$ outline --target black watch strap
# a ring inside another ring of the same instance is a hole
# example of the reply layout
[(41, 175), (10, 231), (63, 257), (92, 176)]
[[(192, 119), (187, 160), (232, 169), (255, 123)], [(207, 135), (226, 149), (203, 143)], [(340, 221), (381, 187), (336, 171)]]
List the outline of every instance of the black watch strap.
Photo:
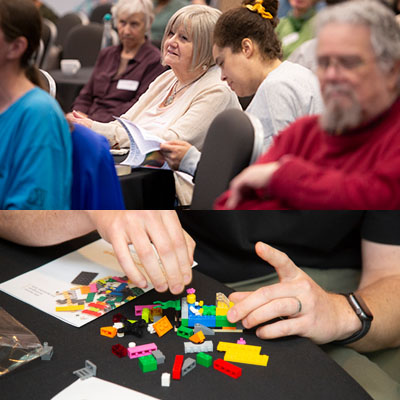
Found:
[(345, 339), (332, 342), (332, 343), (342, 345), (346, 345), (354, 342), (360, 339), (365, 336), (368, 332), (370, 328), (373, 317), (371, 312), (361, 297), (361, 296), (355, 293), (341, 294), (345, 296), (351, 306), (360, 320), (362, 324), (361, 329), (349, 337)]

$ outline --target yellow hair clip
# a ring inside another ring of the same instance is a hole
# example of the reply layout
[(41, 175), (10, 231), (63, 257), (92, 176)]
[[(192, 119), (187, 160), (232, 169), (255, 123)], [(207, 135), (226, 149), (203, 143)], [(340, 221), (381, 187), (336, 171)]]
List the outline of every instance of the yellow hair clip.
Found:
[(254, 12), (256, 12), (261, 15), (262, 18), (267, 19), (273, 19), (273, 17), (270, 12), (267, 12), (262, 4), (262, 0), (256, 0), (256, 4), (255, 5), (251, 5), (249, 4), (243, 6), (245, 7), (251, 11)]

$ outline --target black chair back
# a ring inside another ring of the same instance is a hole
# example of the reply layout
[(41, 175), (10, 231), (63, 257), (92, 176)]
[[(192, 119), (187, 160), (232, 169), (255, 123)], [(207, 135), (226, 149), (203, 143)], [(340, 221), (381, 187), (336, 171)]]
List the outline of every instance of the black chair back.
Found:
[(82, 67), (91, 67), (95, 65), (101, 46), (103, 31), (103, 25), (96, 23), (91, 23), (87, 25), (80, 25), (73, 28), (71, 30), (67, 36), (63, 51), (63, 59), (79, 59)]
[(254, 146), (255, 137), (254, 128), (248, 116), (242, 111), (235, 109), (231, 109), (223, 112), (215, 118), (210, 127), (205, 140), (200, 161), (196, 173), (191, 209), (202, 210), (212, 209), (216, 198), (228, 189), (230, 181), (245, 168), (249, 165), (251, 160)]
[(68, 13), (63, 16), (58, 20), (56, 25), (58, 33), (56, 41), (56, 44), (62, 48), (64, 48), (64, 46), (67, 36), (73, 27), (83, 24), (82, 18), (79, 13)]

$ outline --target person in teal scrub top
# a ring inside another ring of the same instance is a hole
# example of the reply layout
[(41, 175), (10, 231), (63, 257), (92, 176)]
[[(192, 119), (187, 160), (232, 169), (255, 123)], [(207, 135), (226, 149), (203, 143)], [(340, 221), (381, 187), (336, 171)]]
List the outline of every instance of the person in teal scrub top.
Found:
[(40, 75), (34, 64), (35, 54), (39, 46), (41, 34), (41, 19), (40, 14), (31, 0), (0, 0), (0, 170), (0, 209), (66, 209), (70, 207), (72, 171), (72, 147), (69, 126), (58, 104), (50, 95), (40, 88)]

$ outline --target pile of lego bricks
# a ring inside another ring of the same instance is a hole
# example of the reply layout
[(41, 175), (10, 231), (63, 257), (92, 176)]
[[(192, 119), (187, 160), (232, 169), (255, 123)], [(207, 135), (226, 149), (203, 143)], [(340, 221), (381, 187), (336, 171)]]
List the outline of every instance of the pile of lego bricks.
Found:
[[(113, 316), (114, 325), (100, 328), (100, 334), (112, 338), (132, 335), (141, 338), (145, 335), (157, 333), (158, 337), (162, 337), (167, 333), (174, 330), (177, 336), (190, 340), (183, 343), (185, 355), (196, 353), (195, 359), (178, 353), (175, 357), (171, 373), (165, 372), (161, 374), (161, 386), (170, 386), (171, 374), (173, 380), (179, 380), (195, 368), (197, 364), (207, 368), (212, 366), (216, 370), (236, 379), (240, 377), (243, 370), (232, 362), (256, 365), (266, 367), (270, 356), (261, 354), (261, 346), (247, 345), (242, 338), (235, 343), (219, 341), (216, 350), (225, 353), (223, 358), (214, 358), (209, 353), (214, 352), (214, 344), (212, 340), (206, 340), (206, 336), (214, 336), (216, 332), (239, 332), (235, 324), (231, 324), (227, 319), (227, 312), (233, 305), (223, 293), (216, 293), (216, 304), (212, 306), (204, 305), (204, 301), (196, 301), (195, 289), (187, 289), (187, 296), (179, 300), (163, 302), (157, 301), (150, 305), (135, 306), (135, 314), (136, 320), (129, 320), (119, 313)], [(157, 371), (159, 365), (165, 363), (165, 356), (155, 343), (148, 343), (140, 345), (130, 341), (128, 347), (118, 344), (112, 345), (112, 352), (118, 357), (137, 358), (140, 369), (143, 373)], [(173, 322), (164, 314), (168, 311)]]

